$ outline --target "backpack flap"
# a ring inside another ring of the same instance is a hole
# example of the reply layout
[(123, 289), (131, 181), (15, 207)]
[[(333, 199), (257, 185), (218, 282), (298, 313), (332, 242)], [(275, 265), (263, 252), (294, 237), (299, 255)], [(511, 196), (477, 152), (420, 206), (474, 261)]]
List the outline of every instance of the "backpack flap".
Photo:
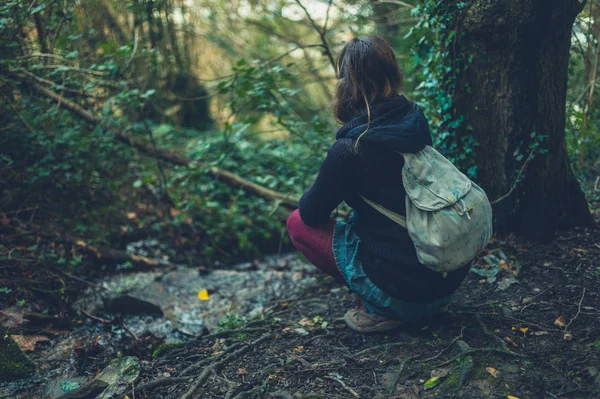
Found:
[(402, 171), (404, 188), (411, 202), (420, 209), (426, 211), (435, 211), (457, 203), (472, 189), (471, 181), (450, 162), (438, 152), (430, 146), (427, 146), (416, 154), (403, 153), (405, 163)]

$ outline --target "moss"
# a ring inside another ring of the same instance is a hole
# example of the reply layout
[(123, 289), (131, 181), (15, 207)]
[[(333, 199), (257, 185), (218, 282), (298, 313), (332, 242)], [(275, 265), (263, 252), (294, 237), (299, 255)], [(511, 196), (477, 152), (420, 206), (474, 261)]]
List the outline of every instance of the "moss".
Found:
[(166, 344), (162, 344), (157, 347), (154, 351), (152, 355), (154, 357), (158, 357), (168, 351), (172, 349), (178, 348), (184, 346), (184, 342), (175, 342), (177, 343)]
[(16, 343), (3, 327), (0, 325), (0, 380), (8, 380), (22, 378), (29, 376), (35, 371), (35, 366), (31, 360), (27, 357)]
[(598, 351), (600, 351), (600, 338), (597, 338), (592, 344), (591, 343), (592, 347)]

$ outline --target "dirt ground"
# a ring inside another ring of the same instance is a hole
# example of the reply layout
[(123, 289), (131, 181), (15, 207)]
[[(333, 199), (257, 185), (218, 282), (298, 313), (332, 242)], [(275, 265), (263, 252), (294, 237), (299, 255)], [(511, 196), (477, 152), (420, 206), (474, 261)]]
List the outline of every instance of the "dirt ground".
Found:
[[(425, 326), (407, 326), (386, 334), (361, 335), (348, 330), (343, 321), (343, 313), (356, 303), (352, 294), (329, 278), (324, 278), (298, 296), (271, 304), (262, 317), (241, 326), (203, 337), (165, 352), (152, 360), (142, 362), (142, 374), (128, 397), (157, 399), (178, 398), (445, 398), (600, 398), (600, 240), (600, 231), (582, 229), (560, 234), (552, 243), (531, 245), (510, 238), (491, 246), (503, 251), (507, 258), (500, 265), (500, 274), (489, 280), (472, 272), (456, 294), (449, 311)], [(501, 291), (503, 276), (511, 279), (516, 275), (516, 282)], [(481, 259), (477, 265), (485, 270), (486, 260)]]

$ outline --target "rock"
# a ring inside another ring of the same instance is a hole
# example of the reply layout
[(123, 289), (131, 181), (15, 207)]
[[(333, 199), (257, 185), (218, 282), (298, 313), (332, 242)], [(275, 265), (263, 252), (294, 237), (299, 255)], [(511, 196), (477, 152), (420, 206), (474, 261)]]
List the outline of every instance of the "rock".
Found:
[(51, 399), (57, 399), (66, 393), (67, 393), (79, 388), (88, 382), (88, 377), (75, 377), (73, 378), (63, 379), (59, 379), (48, 382), (45, 387), (44, 398)]
[(0, 380), (12, 380), (26, 377), (32, 374), (35, 370), (35, 365), (20, 348), (18, 344), (13, 339), (4, 327), (0, 324)]
[(95, 379), (82, 385), (78, 388), (70, 391), (59, 397), (59, 399), (94, 399), (106, 389), (108, 385), (106, 382), (99, 380)]
[(138, 357), (129, 356), (111, 360), (108, 366), (100, 373), (95, 378), (95, 380), (99, 380), (111, 385), (121, 382), (129, 384), (133, 382), (139, 377), (140, 369), (140, 363)]
[(91, 381), (84, 384), (79, 388), (70, 391), (58, 398), (61, 399), (114, 399), (123, 397), (126, 390), (131, 387), (131, 384), (136, 381), (140, 373), (140, 363), (138, 358), (129, 356), (111, 360), (108, 366)]
[(160, 306), (152, 302), (130, 294), (125, 294), (107, 298), (103, 298), (105, 302), (104, 306), (106, 311), (109, 312), (125, 314), (149, 314), (163, 316), (163, 312)]

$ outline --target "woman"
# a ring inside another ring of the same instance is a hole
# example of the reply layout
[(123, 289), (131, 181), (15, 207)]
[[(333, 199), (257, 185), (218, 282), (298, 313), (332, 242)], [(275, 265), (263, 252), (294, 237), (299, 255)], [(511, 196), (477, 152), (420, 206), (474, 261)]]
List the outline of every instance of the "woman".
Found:
[[(444, 275), (433, 271), (419, 263), (414, 246), (406, 230), (374, 209), (364, 201), (363, 197), (405, 216), (405, 194), (401, 172), (404, 161), (399, 153), (415, 153), (432, 143), (427, 120), (419, 107), (398, 93), (402, 82), (402, 76), (392, 48), (381, 38), (373, 36), (353, 38), (340, 53), (337, 64), (338, 81), (334, 100), (334, 116), (341, 126), (313, 185), (301, 198), (299, 207), (288, 219), (287, 227), (292, 241), (301, 253), (314, 265), (349, 287), (361, 300), (362, 308), (349, 310), (344, 317), (349, 327), (361, 333), (390, 330), (404, 323), (422, 323), (443, 310), (468, 272), (468, 266)], [(329, 216), (343, 200), (354, 209), (348, 222), (337, 222)]]

